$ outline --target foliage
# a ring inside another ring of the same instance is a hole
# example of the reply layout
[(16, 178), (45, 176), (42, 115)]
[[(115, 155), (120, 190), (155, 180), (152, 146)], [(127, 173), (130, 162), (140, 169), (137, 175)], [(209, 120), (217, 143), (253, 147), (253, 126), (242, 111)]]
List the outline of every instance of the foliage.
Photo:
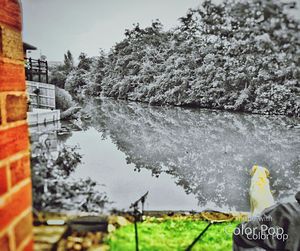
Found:
[[(191, 106), (265, 114), (282, 114), (292, 116), (300, 116), (300, 23), (288, 14), (288, 8), (295, 8), (294, 4), (266, 0), (228, 1), (216, 4), (206, 0), (201, 7), (188, 10), (187, 14), (179, 19), (179, 24), (171, 30), (165, 30), (159, 20), (154, 20), (149, 27), (142, 28), (138, 23), (133, 25), (132, 29), (125, 30), (125, 38), (116, 44), (106, 56), (102, 51), (98, 57), (90, 58), (83, 52), (79, 57), (79, 66), (74, 67), (73, 59), (69, 51), (65, 56), (64, 70), (67, 75), (65, 87), (73, 97), (80, 100), (89, 96), (97, 96), (101, 94), (120, 99), (125, 99), (144, 102), (156, 105), (162, 105)], [(54, 71), (52, 78), (61, 83), (62, 77), (59, 72)]]
[(62, 64), (57, 66), (49, 67), (49, 83), (54, 85), (60, 88), (64, 88), (65, 82), (68, 74), (65, 70)]
[[(79, 57), (79, 62), (77, 67), (74, 67), (72, 71), (68, 75), (65, 84), (65, 89), (77, 100), (81, 100), (87, 95), (92, 94), (90, 93), (98, 94), (100, 93), (100, 89), (97, 82), (101, 81), (101, 66), (99, 62), (100, 59), (90, 58), (85, 54), (81, 53)], [(97, 74), (94, 70), (95, 68), (95, 63), (98, 67), (99, 72), (98, 70)]]
[(81, 93), (83, 89), (84, 86), (87, 85), (88, 78), (87, 77), (88, 72), (86, 70), (82, 69), (78, 69), (71, 71), (66, 80), (65, 87), (65, 88), (74, 98), (78, 97)]
[(99, 56), (95, 58), (95, 59), (92, 66), (91, 67), (91, 74), (90, 76), (91, 80), (89, 84), (86, 88), (86, 94), (90, 96), (99, 96), (102, 90), (101, 87), (102, 81), (105, 76), (106, 72), (107, 58), (104, 52), (101, 50)]
[(79, 56), (79, 62), (77, 67), (78, 69), (82, 69), (87, 71), (90, 70), (92, 62), (93, 62), (91, 58), (88, 58), (86, 54), (85, 53), (81, 53)]
[(55, 66), (49, 67), (49, 83), (54, 85), (60, 88), (65, 88), (65, 82), (69, 73), (74, 69), (74, 61), (72, 53), (68, 50), (66, 54), (64, 54), (64, 64), (60, 64)]
[[(138, 224), (140, 250), (148, 251), (164, 250), (166, 251), (185, 250), (206, 226), (208, 223), (204, 221), (188, 219), (169, 219), (161, 222), (159, 221), (148, 221)], [(212, 250), (217, 251), (221, 251), (232, 250), (232, 232), (239, 222), (232, 222), (226, 223), (212, 225), (194, 247), (193, 250), (210, 251)], [(135, 244), (134, 225), (133, 224), (120, 228), (113, 233), (107, 241), (112, 251), (117, 250), (127, 251), (135, 249)]]
[(64, 111), (75, 105), (75, 102), (74, 102), (72, 97), (69, 92), (61, 88), (57, 87), (55, 89), (55, 96), (56, 108), (62, 110), (60, 111)]
[(64, 54), (64, 66), (66, 71), (69, 72), (72, 70), (73, 70), (74, 66), (74, 61), (72, 53), (68, 50), (66, 54)]
[(38, 210), (49, 211), (72, 211), (95, 212), (100, 212), (108, 202), (108, 199), (105, 193), (99, 191), (99, 185), (89, 178), (85, 179), (75, 180), (69, 177), (72, 172), (76, 169), (81, 160), (81, 155), (77, 152), (77, 148), (75, 147), (62, 146), (56, 155), (50, 152), (47, 142), (43, 143), (39, 143), (34, 146), (31, 160), (32, 164), (33, 201), (34, 208)]
[(189, 10), (186, 16), (180, 18), (179, 26), (169, 31), (163, 31), (159, 22), (153, 22), (152, 26), (143, 29), (136, 25), (132, 29), (125, 32), (125, 39), (117, 44), (108, 56), (105, 76), (101, 84), (104, 95), (123, 99), (136, 100), (153, 104), (191, 105), (193, 106), (268, 114), (300, 115), (300, 71), (299, 67), (300, 59), (300, 24), (285, 13), (287, 5), (276, 1), (272, 2), (265, 0), (249, 0), (244, 2), (236, 1), (226, 1), (220, 4), (215, 4), (210, 1), (205, 1), (200, 8)]

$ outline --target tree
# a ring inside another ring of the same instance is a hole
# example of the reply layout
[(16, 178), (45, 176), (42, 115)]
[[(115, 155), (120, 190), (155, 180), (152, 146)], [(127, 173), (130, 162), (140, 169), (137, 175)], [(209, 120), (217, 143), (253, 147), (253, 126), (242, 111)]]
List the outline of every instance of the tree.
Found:
[(54, 65), (56, 66), (49, 67), (49, 83), (55, 85), (60, 88), (65, 88), (65, 83), (68, 75), (74, 68), (74, 62), (73, 57), (70, 51), (68, 50), (66, 54), (64, 54), (64, 64)]
[(86, 54), (82, 52), (79, 56), (79, 58), (78, 56), (79, 62), (77, 68), (87, 70), (85, 71), (89, 71), (91, 69), (91, 65), (93, 61), (91, 58), (87, 57), (87, 54)]
[(86, 70), (82, 69), (74, 69), (69, 73), (65, 83), (65, 90), (69, 92), (74, 98), (78, 98), (82, 93), (84, 89), (84, 88), (88, 83), (89, 80), (88, 73)]
[(288, 15), (286, 8), (295, 6), (279, 2), (272, 2), (267, 0), (225, 1), (219, 4), (215, 4), (208, 0), (204, 2), (200, 8), (190, 9), (187, 14), (179, 19), (179, 25), (168, 31), (163, 31), (159, 21), (153, 22), (151, 26), (143, 28), (137, 23), (132, 28), (125, 31), (125, 38), (113, 48), (107, 58), (107, 64), (101, 87), (104, 95), (124, 99), (136, 100), (153, 104), (189, 105), (193, 106), (269, 114), (283, 114), (300, 116), (300, 71), (299, 67), (300, 59), (300, 23)]
[(59, 66), (50, 67), (49, 70), (49, 83), (54, 85), (60, 88), (64, 88), (66, 79), (67, 79), (67, 74), (68, 74), (65, 70), (64, 66), (62, 65), (57, 65)]
[(64, 54), (64, 66), (67, 73), (68, 73), (72, 70), (74, 69), (74, 61), (73, 56), (69, 50), (68, 50), (66, 54)]

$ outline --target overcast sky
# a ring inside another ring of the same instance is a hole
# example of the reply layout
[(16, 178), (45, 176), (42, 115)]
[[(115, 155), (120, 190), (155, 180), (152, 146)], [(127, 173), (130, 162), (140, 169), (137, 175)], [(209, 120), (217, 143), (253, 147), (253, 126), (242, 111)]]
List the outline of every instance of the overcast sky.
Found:
[(123, 38), (125, 28), (131, 28), (133, 23), (139, 22), (142, 27), (150, 25), (152, 20), (159, 18), (166, 28), (176, 26), (178, 18), (186, 14), (188, 8), (199, 6), (200, 0), (21, 0), (23, 9), (23, 40), (39, 48), (39, 52), (30, 54), (34, 57), (38, 57), (39, 53), (46, 55), (49, 61), (63, 61), (63, 54), (69, 49), (76, 58), (80, 52), (84, 52), (91, 56), (98, 55), (99, 49), (102, 48), (107, 51), (117, 42)]
[[(49, 61), (62, 61), (64, 53), (69, 49), (77, 59), (80, 52), (84, 52), (91, 56), (97, 56), (100, 48), (107, 51), (117, 42), (122, 40), (125, 28), (131, 28), (133, 23), (139, 22), (142, 27), (150, 25), (152, 20), (159, 18), (166, 28), (174, 27), (178, 22), (178, 18), (186, 14), (187, 10), (192, 7), (198, 7), (203, 0), (21, 0), (23, 9), (23, 40), (39, 48), (38, 51), (32, 53), (31, 56), (37, 58), (41, 54), (46, 55)], [(300, 17), (300, 10), (295, 10), (293, 15)], [(300, 0), (296, 0), (299, 6)], [(216, 3), (222, 0), (215, 0)]]

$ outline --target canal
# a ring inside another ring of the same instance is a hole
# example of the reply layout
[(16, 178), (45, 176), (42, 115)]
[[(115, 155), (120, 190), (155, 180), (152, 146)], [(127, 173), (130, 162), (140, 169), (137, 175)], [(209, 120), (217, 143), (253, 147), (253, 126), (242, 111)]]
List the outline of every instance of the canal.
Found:
[(77, 146), (77, 150), (82, 157), (81, 162), (70, 176), (71, 179), (90, 178), (100, 184), (99, 189), (104, 191), (113, 203), (108, 205), (108, 209), (128, 209), (130, 203), (149, 190), (145, 208), (149, 210), (193, 210), (197, 211), (205, 209), (249, 211), (249, 203), (250, 169), (255, 164), (267, 167), (271, 172), (270, 182), (276, 201), (288, 201), (293, 200), (294, 193), (299, 190), (300, 168), (300, 120), (281, 116), (267, 116), (244, 114), (202, 109), (173, 107), (157, 107), (144, 104), (103, 98), (91, 101), (84, 106), (85, 116), (81, 119), (74, 122), (64, 122), (48, 130), (39, 128), (31, 128), (32, 134), (32, 145), (39, 141), (40, 135), (48, 135), (54, 151), (58, 145)]

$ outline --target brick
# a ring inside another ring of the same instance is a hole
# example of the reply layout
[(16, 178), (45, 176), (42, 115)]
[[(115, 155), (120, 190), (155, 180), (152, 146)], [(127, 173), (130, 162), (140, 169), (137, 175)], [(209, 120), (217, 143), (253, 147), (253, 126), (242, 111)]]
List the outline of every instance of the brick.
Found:
[(7, 122), (12, 122), (20, 120), (25, 120), (27, 117), (27, 98), (25, 95), (21, 96), (11, 95), (7, 95), (6, 98), (6, 112)]
[(22, 27), (22, 22), (21, 11), (20, 6), (17, 0), (1, 0), (0, 3), (0, 18), (1, 22), (6, 24), (20, 31), (21, 31)]
[(0, 25), (0, 53), (1, 57), (3, 53), (2, 46), (3, 48), (3, 42), (2, 38), (3, 34), (3, 26)]
[(23, 150), (27, 150), (29, 148), (29, 144), (28, 125), (26, 124), (19, 126), (12, 128), (11, 128), (4, 130), (0, 130), (0, 159), (3, 159), (16, 153)]
[(15, 239), (16, 247), (18, 248), (24, 239), (25, 240), (28, 236), (32, 235), (32, 222), (33, 222), (31, 213), (30, 213), (27, 215), (19, 221), (16, 225), (14, 229)]
[(7, 175), (7, 171), (5, 166), (1, 166), (3, 167), (0, 167), (0, 195), (1, 195), (7, 192), (8, 190)]
[(0, 211), (0, 232), (4, 229), (11, 223), (14, 218), (18, 216), (22, 212), (30, 207), (32, 202), (31, 188), (31, 184), (29, 183), (17, 191), (12, 194), (7, 199), (6, 197), (4, 203), (1, 204)]
[(1, 61), (0, 62), (0, 91), (25, 91), (25, 72), (24, 65), (20, 64), (5, 63)]
[(23, 56), (24, 58), (23, 51), (23, 46), (21, 34), (20, 32), (15, 30), (8, 27), (5, 27), (0, 25), (1, 37), (2, 37), (1, 50), (2, 56), (7, 58), (20, 60), (24, 61)]
[(9, 246), (9, 237), (5, 234), (4, 236), (0, 237), (0, 250), (3, 251), (10, 251)]
[[(26, 120), (27, 102), (25, 92), (25, 74), (23, 56), (23, 47), (21, 34), (22, 26), (22, 20), (20, 0), (0, 0), (0, 92), (8, 92), (19, 91), (24, 92), (24, 95), (1, 94), (0, 107), (0, 124), (22, 120)], [(30, 172), (29, 157), (24, 157), (15, 162), (0, 167), (0, 233), (4, 234), (0, 238), (0, 251), (15, 251), (13, 240), (17, 241), (15, 246), (19, 246), (18, 251), (33, 251), (33, 242), (27, 240), (32, 239), (32, 216), (29, 214), (14, 225), (12, 225), (25, 210), (30, 209), (32, 204), (31, 185), (29, 181)], [(0, 128), (0, 160), (13, 157), (17, 153), (24, 150), (28, 151), (29, 147), (28, 124), (6, 129), (0, 125)], [(7, 234), (8, 227), (13, 227), (13, 231)], [(29, 182), (27, 183), (19, 183), (25, 179)], [(15, 186), (10, 190), (10, 182)], [(9, 127), (14, 124), (8, 124)], [(8, 176), (11, 180), (7, 180)]]
[(1, 106), (2, 100), (1, 101), (2, 97), (0, 95), (0, 127), (2, 124), (2, 112), (1, 114), (2, 104)]
[(11, 176), (11, 182), (12, 186), (14, 186), (21, 181), (29, 177), (30, 177), (30, 160), (28, 156), (25, 156), (25, 157), (10, 164)]

